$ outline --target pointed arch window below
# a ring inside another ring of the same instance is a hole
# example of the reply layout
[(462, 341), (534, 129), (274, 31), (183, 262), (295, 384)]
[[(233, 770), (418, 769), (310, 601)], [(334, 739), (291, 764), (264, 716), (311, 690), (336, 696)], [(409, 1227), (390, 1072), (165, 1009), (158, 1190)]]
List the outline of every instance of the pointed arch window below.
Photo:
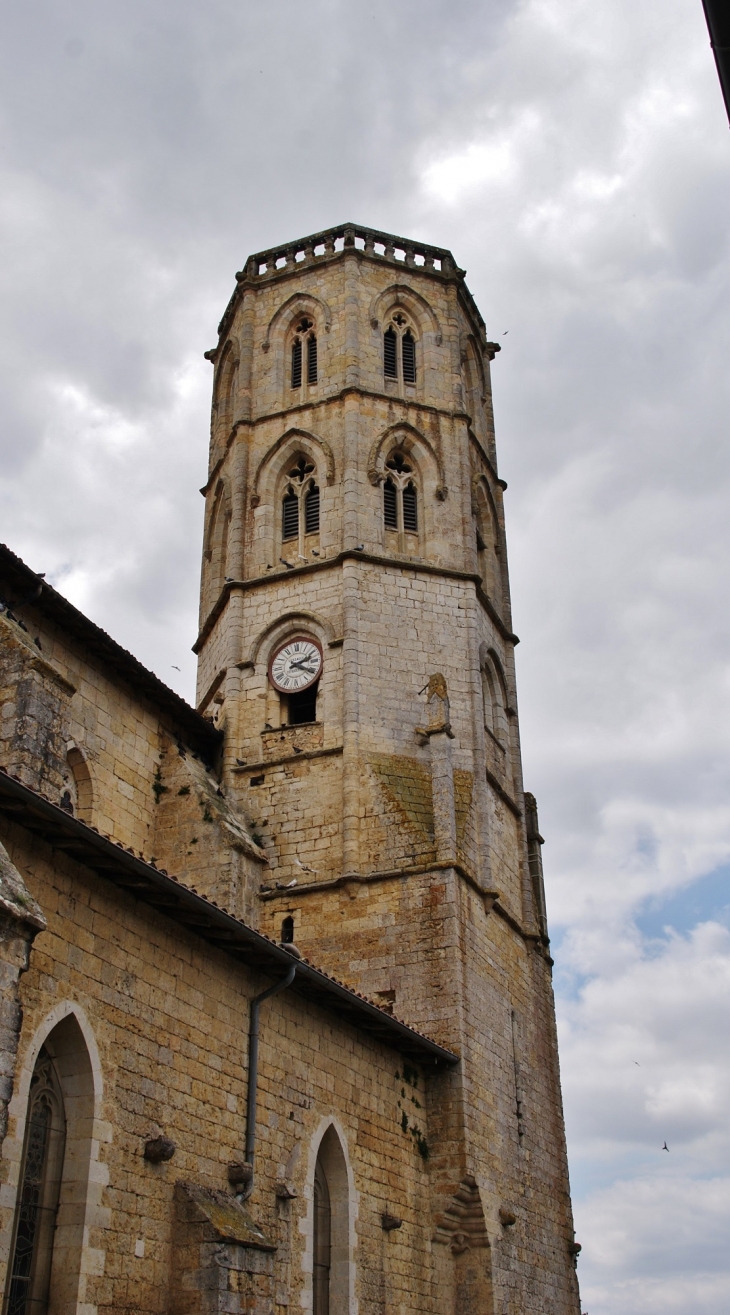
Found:
[(5, 1315), (45, 1315), (48, 1309), (54, 1236), (59, 1202), (66, 1138), (66, 1122), (62, 1092), (50, 1053), (42, 1046), (32, 1077), (12, 1257)]

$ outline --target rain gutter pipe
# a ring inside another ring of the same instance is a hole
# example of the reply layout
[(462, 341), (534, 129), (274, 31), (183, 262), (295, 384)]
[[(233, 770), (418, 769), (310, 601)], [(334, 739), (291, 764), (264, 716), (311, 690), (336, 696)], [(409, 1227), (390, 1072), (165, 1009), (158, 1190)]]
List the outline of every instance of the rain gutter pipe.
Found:
[(254, 1168), (256, 1133), (256, 1117), (259, 1037), (259, 1017), (261, 1004), (289, 987), (295, 979), (297, 965), (295, 961), (284, 978), (251, 1000), (248, 1057), (248, 1080), (246, 1126), (245, 1159), (250, 1175), (238, 1199), (246, 1200), (252, 1194), (254, 1183)]

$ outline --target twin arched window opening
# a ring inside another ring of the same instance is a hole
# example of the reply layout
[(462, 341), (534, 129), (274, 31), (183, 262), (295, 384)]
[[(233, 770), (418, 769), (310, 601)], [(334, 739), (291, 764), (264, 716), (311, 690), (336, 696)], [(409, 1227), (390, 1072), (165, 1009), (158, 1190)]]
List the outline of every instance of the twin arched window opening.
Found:
[(412, 468), (401, 452), (395, 452), (386, 463), (387, 475), (383, 485), (383, 510), (385, 530), (393, 530), (402, 534), (418, 534), (418, 496)]
[(306, 371), (306, 381), (308, 385), (316, 385), (318, 378), (317, 340), (314, 330), (313, 322), (305, 317), (300, 322), (297, 327), (291, 350), (291, 389), (298, 389), (302, 387), (304, 369)]
[(384, 334), (383, 349), (384, 375), (386, 379), (399, 380), (406, 384), (415, 384), (417, 379), (416, 370), (416, 349), (415, 338), (403, 314), (396, 313)]
[(288, 474), (288, 481), (282, 503), (282, 542), (303, 539), (307, 535), (320, 533), (320, 490), (314, 479), (314, 465), (302, 456)]
[[(383, 364), (385, 380), (392, 379), (408, 385), (416, 385), (417, 379), (416, 338), (404, 315), (397, 311), (385, 331), (383, 341)], [(317, 385), (318, 379), (318, 346), (314, 323), (311, 319), (305, 316), (297, 323), (291, 349), (290, 388), (299, 390), (305, 382), (309, 386)]]

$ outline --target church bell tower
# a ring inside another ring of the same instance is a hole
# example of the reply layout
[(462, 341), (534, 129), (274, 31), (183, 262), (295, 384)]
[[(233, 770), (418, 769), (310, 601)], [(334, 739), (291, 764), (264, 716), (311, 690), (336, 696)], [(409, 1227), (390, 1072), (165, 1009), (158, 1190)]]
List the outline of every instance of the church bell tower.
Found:
[(489, 366), (497, 351), (451, 252), (349, 224), (249, 257), (219, 327), (219, 345), (207, 354), (215, 369), (201, 592), (198, 707), (224, 730), (222, 786), (244, 815), (267, 858), (259, 888), (242, 891), (243, 916), (461, 1056), (458, 1068), (429, 1081), (430, 1170), (433, 1184), (433, 1249), (458, 1255), (459, 1238), (490, 1249), (490, 1288), (472, 1306), (504, 1315), (578, 1311), (539, 833), (534, 798), (523, 790), (503, 509), (504, 484), (497, 472)]

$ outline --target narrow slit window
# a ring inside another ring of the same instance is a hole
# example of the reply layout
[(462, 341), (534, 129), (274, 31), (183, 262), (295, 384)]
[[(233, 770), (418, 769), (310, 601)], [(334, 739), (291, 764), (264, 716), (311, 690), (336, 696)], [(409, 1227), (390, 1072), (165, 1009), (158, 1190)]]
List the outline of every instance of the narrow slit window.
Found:
[(398, 530), (397, 507), (397, 495), (395, 486), (392, 481), (389, 479), (384, 482), (383, 491), (384, 523), (386, 529)]
[(397, 378), (397, 336), (392, 327), (387, 329), (384, 335), (384, 373), (386, 378)]
[(308, 534), (319, 532), (320, 524), (320, 491), (318, 486), (314, 483), (309, 489), (305, 497), (305, 507), (304, 511), (305, 521), (305, 533)]
[(403, 376), (404, 382), (414, 384), (416, 381), (416, 367), (415, 342), (410, 331), (406, 331), (402, 339), (402, 356)]
[(299, 531), (299, 501), (295, 493), (290, 492), (285, 495), (282, 505), (282, 537), (284, 541), (297, 538)]
[(292, 346), (291, 388), (297, 388), (301, 387), (302, 379), (302, 345), (301, 341), (298, 337), (294, 342)]
[(293, 944), (294, 940), (294, 920), (292, 916), (288, 915), (282, 920), (281, 935), (281, 944)]
[(403, 518), (404, 530), (411, 533), (418, 533), (417, 502), (417, 492), (415, 486), (410, 482), (403, 490), (402, 494), (403, 502)]
[(317, 384), (318, 374), (317, 345), (316, 336), (312, 335), (308, 340), (307, 347), (307, 381), (309, 385)]

